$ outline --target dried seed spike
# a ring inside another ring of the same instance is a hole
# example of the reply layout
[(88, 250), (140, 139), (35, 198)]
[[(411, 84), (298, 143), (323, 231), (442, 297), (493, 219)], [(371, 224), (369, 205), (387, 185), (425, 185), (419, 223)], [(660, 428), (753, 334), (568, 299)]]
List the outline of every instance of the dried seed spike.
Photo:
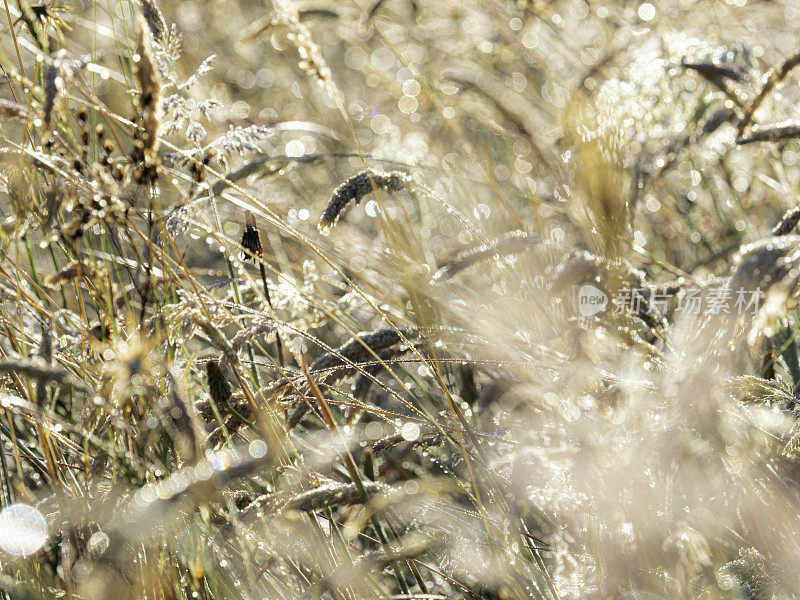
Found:
[(703, 77), (713, 82), (722, 79), (730, 79), (739, 82), (744, 81), (747, 77), (747, 73), (739, 69), (729, 66), (712, 62), (698, 62), (687, 60), (685, 57), (681, 62), (681, 66), (686, 69), (695, 71)]
[[(416, 338), (419, 332), (409, 327), (399, 327), (399, 332), (392, 327), (384, 327), (371, 332), (361, 334), (338, 348), (335, 353), (328, 353), (321, 356), (311, 365), (310, 370), (314, 372), (322, 371), (340, 365), (346, 365), (346, 361), (357, 363), (375, 359), (372, 353), (400, 344), (403, 340), (401, 336), (409, 340)], [(330, 375), (322, 380), (327, 383), (332, 379)], [(333, 380), (341, 377), (333, 375)]]
[(161, 82), (156, 60), (153, 52), (150, 31), (145, 19), (140, 15), (138, 20), (139, 28), (138, 48), (139, 60), (136, 64), (135, 74), (140, 88), (137, 119), (139, 127), (136, 133), (136, 140), (131, 155), (131, 159), (135, 165), (134, 172), (136, 181), (141, 184), (151, 184), (157, 179), (160, 167), (160, 158), (157, 152), (161, 112)]
[(788, 210), (783, 216), (778, 224), (773, 228), (772, 233), (773, 235), (777, 236), (789, 234), (796, 226), (800, 220), (800, 207), (795, 207)]
[(364, 170), (342, 183), (335, 189), (321, 218), (318, 227), (322, 233), (327, 233), (332, 226), (336, 223), (342, 211), (351, 201), (357, 204), (369, 193), (377, 189), (381, 189), (393, 192), (409, 188), (414, 181), (406, 174), (399, 171), (386, 172), (370, 170)]
[(339, 13), (335, 10), (324, 8), (310, 8), (306, 9), (298, 10), (298, 16), (301, 21), (303, 21), (311, 17), (334, 19), (339, 18)]
[(554, 243), (540, 235), (532, 234), (522, 231), (514, 231), (480, 246), (465, 251), (458, 254), (437, 271), (432, 280), (436, 281), (453, 276), (480, 261), (492, 259), (499, 256), (517, 253), (540, 246), (557, 247)]
[(74, 6), (63, 5), (52, 2), (41, 2), (41, 3), (30, 6), (31, 12), (47, 31), (47, 27), (52, 27), (56, 36), (63, 42), (64, 40), (63, 30), (71, 31), (72, 27), (62, 19), (58, 13), (75, 10)]
[(96, 274), (94, 267), (90, 264), (79, 261), (75, 261), (67, 265), (57, 272), (44, 279), (47, 286), (52, 287), (72, 281), (77, 278), (82, 276), (86, 276), (90, 278), (94, 277)]
[(60, 176), (46, 192), (45, 199), (46, 213), (44, 219), (45, 230), (50, 228), (60, 207), (65, 195), (65, 181)]
[[(248, 211), (246, 217), (246, 223), (241, 242), (240, 244), (244, 250), (244, 259), (251, 258), (258, 263), (260, 273), (265, 297), (269, 308), (273, 308), (263, 260), (261, 260), (263, 253), (260, 236), (253, 213)], [(278, 362), (281, 367), (285, 364), (284, 360), (283, 349), (280, 336), (276, 331), (276, 346)]]
[(48, 324), (43, 323), (41, 326), (41, 341), (38, 352), (40, 357), (49, 365), (52, 361), (52, 345), (51, 330)]
[(56, 99), (62, 85), (61, 71), (60, 66), (60, 61), (56, 60), (53, 64), (46, 69), (44, 75), (44, 86), (45, 96), (43, 105), (44, 121), (45, 126), (49, 128)]
[(230, 385), (216, 360), (209, 360), (206, 364), (206, 369), (210, 395), (213, 401), (219, 406), (224, 407), (228, 405), (232, 394)]
[(170, 399), (171, 407), (170, 414), (177, 428), (175, 439), (176, 448), (186, 461), (193, 462), (200, 457), (201, 449), (200, 436), (191, 406), (186, 399), (186, 392), (183, 383), (178, 374), (173, 372), (169, 367), (165, 367), (165, 375), (170, 384)]
[[(49, 365), (52, 363), (52, 343), (49, 329), (45, 324), (41, 324), (41, 342), (38, 351), (39, 358), (46, 364)], [(45, 379), (39, 379), (36, 383), (36, 402), (39, 409), (45, 408), (47, 401), (47, 383)]]
[(168, 33), (168, 28), (165, 20), (160, 10), (153, 0), (141, 0), (142, 14), (147, 24), (153, 39), (160, 44)]
[(766, 75), (761, 90), (745, 108), (744, 113), (737, 126), (737, 137), (742, 138), (746, 128), (752, 121), (755, 114), (763, 102), (776, 86), (784, 80), (792, 70), (800, 64), (800, 53), (796, 53), (785, 60), (781, 65), (774, 68)]
[(276, 331), (276, 327), (273, 321), (270, 319), (250, 326), (242, 330), (236, 334), (231, 341), (231, 347), (236, 352), (240, 351), (246, 343), (258, 336), (264, 335), (268, 335)]
[(754, 126), (748, 134), (737, 137), (735, 142), (739, 145), (744, 145), (758, 142), (781, 141), (781, 140), (794, 139), (800, 137), (800, 124), (793, 123), (762, 127)]
[(363, 482), (360, 486), (354, 483), (346, 484), (331, 482), (294, 495), (278, 493), (260, 496), (240, 512), (239, 519), (246, 524), (265, 514), (276, 514), (281, 512), (294, 510), (305, 512), (310, 512), (328, 508), (358, 504), (362, 504), (371, 497), (377, 494), (391, 492), (392, 487), (380, 482)]
[(17, 118), (20, 119), (27, 119), (27, 109), (21, 105), (15, 102), (3, 99), (0, 99), (0, 118), (5, 119)]
[[(324, 373), (318, 380), (324, 384), (331, 384), (355, 371), (349, 364), (357, 364), (373, 360), (375, 352), (383, 360), (388, 359), (401, 351), (391, 353), (382, 351), (400, 344), (404, 338), (408, 340), (414, 339), (419, 335), (419, 331), (406, 327), (401, 327), (396, 330), (390, 327), (386, 327), (370, 332), (360, 334), (355, 338), (338, 348), (335, 352), (327, 353), (319, 357), (310, 367), (310, 373)], [(287, 421), (287, 430), (294, 428), (308, 411), (309, 405), (304, 402), (298, 405)]]
[(262, 256), (262, 247), (259, 232), (257, 228), (254, 216), (251, 212), (247, 212), (246, 223), (240, 244), (244, 250), (244, 259), (252, 258), (254, 261)]

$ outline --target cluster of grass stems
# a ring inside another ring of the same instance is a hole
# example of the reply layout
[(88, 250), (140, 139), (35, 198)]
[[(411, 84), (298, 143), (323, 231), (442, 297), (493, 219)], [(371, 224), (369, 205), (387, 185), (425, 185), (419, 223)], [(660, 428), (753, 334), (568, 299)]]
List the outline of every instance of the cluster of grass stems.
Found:
[[(294, 3), (290, 0), (157, 3), (151, 0), (3, 0), (0, 63), (0, 599), (360, 599), (797, 598), (800, 551), (800, 360), (796, 346), (800, 260), (796, 69), (800, 55), (785, 51), (800, 18), (792, 0), (716, 2), (605, 0)], [(577, 290), (588, 283), (609, 297), (606, 311), (590, 315), (579, 310)], [(697, 294), (706, 303), (730, 299), (726, 309), (689, 314), (681, 308)], [(737, 291), (757, 292), (762, 301), (746, 312), (732, 310)], [(615, 306), (611, 300), (634, 288), (641, 293), (635, 306)]]

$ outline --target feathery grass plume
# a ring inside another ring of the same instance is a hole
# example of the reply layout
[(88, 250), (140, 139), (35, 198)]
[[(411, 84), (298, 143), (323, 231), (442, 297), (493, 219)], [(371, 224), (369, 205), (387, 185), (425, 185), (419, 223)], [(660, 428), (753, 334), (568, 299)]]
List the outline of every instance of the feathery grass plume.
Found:
[[(110, 12), (82, 2), (63, 45), (37, 18), (72, 0), (11, 0), (10, 17), (27, 16), (7, 33), (0, 73), (19, 106), (0, 106), (0, 386), (0, 587), (17, 597), (330, 600), (482, 598), (486, 600), (582, 600), (586, 598), (795, 598), (799, 589), (800, 359), (797, 355), (800, 211), (792, 194), (798, 183), (796, 140), (742, 149), (731, 132), (762, 83), (745, 75), (795, 34), (800, 15), (789, 2), (738, 2), (733, 20), (716, 0), (641, 2), (535, 0), (506, 3), (429, 2), (415, 15), (406, 0), (341, 7), (331, 2), (267, 2), (269, 28), (256, 44), (232, 44), (230, 29), (257, 20), (252, 3), (215, 0), (179, 14), (191, 37), (179, 53), (172, 19), (182, 6), (157, 0), (111, 3)], [(340, 182), (372, 167), (386, 172), (352, 182), (329, 227), (374, 190), (391, 208), (388, 227), (348, 228), (346, 239), (321, 241), (314, 228)], [(754, 113), (759, 122), (778, 124), (800, 99), (796, 67)], [(7, 546), (33, 536), (19, 509), (44, 516), (43, 547), (6, 557)], [(736, 317), (736, 282), (762, 287), (770, 307)], [(161, 176), (148, 188), (145, 162), (146, 130), (160, 138)], [(277, 333), (303, 367), (275, 368), (271, 347)], [(729, 314), (707, 315), (712, 292), (730, 292)], [(330, 102), (330, 82), (347, 81), (346, 102)], [(389, 179), (393, 169), (414, 176), (404, 187)], [(754, 345), (737, 343), (745, 327), (759, 334)], [(141, 92), (160, 76), (160, 101)], [(625, 303), (624, 288), (642, 290), (641, 302)], [(578, 290), (585, 283), (597, 288), (585, 303)], [(49, 128), (40, 122), (49, 93)], [(142, 104), (163, 112), (157, 124)], [(587, 119), (573, 109), (585, 97)], [(83, 387), (57, 383), (68, 375)], [(691, 291), (702, 301), (692, 314)]]
[(274, 5), (277, 11), (271, 21), (271, 25), (280, 24), (286, 27), (288, 39), (295, 45), (300, 58), (299, 67), (322, 87), (338, 106), (342, 104), (342, 95), (334, 83), (331, 71), (326, 62), (317, 43), (313, 39), (307, 25), (301, 21), (299, 11), (290, 0), (275, 0)]
[[(661, 309), (651, 302), (652, 292), (657, 292), (656, 288), (648, 283), (644, 272), (636, 268), (627, 259), (619, 258), (609, 260), (587, 251), (574, 251), (562, 260), (553, 271), (553, 281), (551, 289), (560, 294), (574, 286), (593, 281), (615, 290), (641, 290), (641, 296), (633, 305), (634, 310), (628, 315), (639, 319), (648, 329), (647, 333), (651, 342), (669, 330), (669, 324)], [(625, 337), (632, 333), (623, 329)]]
[[(575, 104), (569, 112), (569, 121), (567, 126), (572, 128), (575, 157), (574, 163), (576, 187), (581, 196), (581, 202), (577, 203), (573, 217), (583, 230), (584, 237), (591, 250), (608, 258), (624, 256), (632, 240), (632, 218), (633, 208), (628, 202), (630, 196), (623, 173), (621, 158), (615, 150), (614, 131), (605, 131), (601, 133), (589, 134), (585, 124), (599, 118), (584, 105)], [(617, 290), (609, 290), (613, 295)]]
[(135, 67), (135, 75), (140, 88), (137, 103), (137, 114), (135, 120), (138, 126), (135, 135), (134, 146), (130, 156), (134, 165), (134, 178), (136, 182), (145, 185), (152, 185), (157, 179), (160, 168), (160, 158), (158, 154), (158, 137), (161, 114), (161, 81), (157, 62), (153, 50), (149, 25), (141, 14), (137, 16), (138, 38), (137, 51), (139, 59)]
[(540, 137), (534, 107), (527, 101), (526, 97), (484, 73), (476, 74), (465, 71), (448, 70), (443, 74), (443, 78), (454, 83), (464, 90), (469, 90), (488, 100), (503, 120), (512, 127), (503, 127), (524, 137), (530, 146), (536, 160), (551, 171), (553, 176), (564, 176), (563, 162), (559, 160), (556, 153), (546, 151), (540, 144)]
[(739, 557), (723, 566), (718, 576), (724, 582), (731, 578), (738, 586), (741, 596), (747, 600), (768, 600), (775, 597), (773, 589), (778, 582), (775, 574), (770, 572), (770, 565), (766, 558), (755, 548), (740, 548)]
[(792, 411), (798, 402), (798, 398), (794, 394), (793, 386), (783, 379), (769, 380), (750, 375), (731, 377), (728, 381), (727, 388), (732, 397), (739, 402), (750, 404), (782, 407)]
[(333, 193), (326, 208), (319, 221), (318, 227), (321, 232), (327, 233), (338, 220), (345, 207), (351, 202), (357, 204), (368, 194), (376, 190), (383, 190), (394, 192), (409, 188), (414, 183), (410, 176), (400, 171), (383, 172), (369, 169), (361, 172), (351, 177), (336, 188)]

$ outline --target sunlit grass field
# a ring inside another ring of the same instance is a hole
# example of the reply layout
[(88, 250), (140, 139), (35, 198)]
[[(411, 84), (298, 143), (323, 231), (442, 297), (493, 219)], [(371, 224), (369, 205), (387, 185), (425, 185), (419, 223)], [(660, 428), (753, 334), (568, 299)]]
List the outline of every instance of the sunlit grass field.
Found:
[(1, 0), (0, 16), (0, 599), (517, 600), (791, 599), (800, 597), (800, 364), (797, 345), (800, 280), (800, 92), (800, 6), (793, 0), (369, 0), (330, 2), (311, 0)]

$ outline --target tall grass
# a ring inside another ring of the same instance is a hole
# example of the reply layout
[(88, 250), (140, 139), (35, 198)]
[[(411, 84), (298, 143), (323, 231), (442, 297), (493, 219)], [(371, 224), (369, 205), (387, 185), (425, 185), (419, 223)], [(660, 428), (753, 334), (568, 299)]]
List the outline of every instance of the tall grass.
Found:
[(796, 30), (800, 12), (791, 0), (474, 2), (201, 2), (10, 0), (0, 7), (6, 26), (0, 42), (0, 211), (0, 594), (4, 598), (304, 598), (363, 599), (796, 598), (800, 557), (797, 302), (800, 266)]

